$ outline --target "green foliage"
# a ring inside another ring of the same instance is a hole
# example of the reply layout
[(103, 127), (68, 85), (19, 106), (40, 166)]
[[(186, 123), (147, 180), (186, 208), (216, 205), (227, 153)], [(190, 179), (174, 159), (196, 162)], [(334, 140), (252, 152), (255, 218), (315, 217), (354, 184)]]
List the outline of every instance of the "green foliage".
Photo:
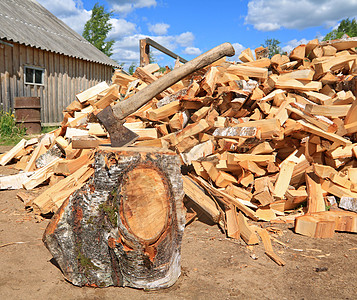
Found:
[(132, 62), (128, 69), (129, 74), (133, 75), (137, 67), (136, 63), (134, 62)]
[(43, 126), (45, 127), (41, 127), (41, 133), (48, 133), (55, 130), (59, 128), (59, 126)]
[(106, 12), (104, 6), (101, 6), (97, 3), (93, 6), (91, 18), (86, 22), (83, 33), (83, 37), (86, 39), (97, 48), (110, 57), (112, 55), (112, 51), (114, 40), (106, 41), (108, 34), (112, 28), (112, 24), (109, 22), (111, 15), (112, 17), (113, 12)]
[(272, 38), (274, 39), (266, 39), (264, 44), (260, 44), (264, 47), (267, 47), (269, 51), (269, 58), (270, 58), (276, 54), (283, 54), (283, 52), (280, 46), (279, 45), (281, 42), (279, 40)]
[(351, 21), (348, 17), (347, 19), (342, 20), (339, 25), (338, 28), (333, 30), (325, 36), (323, 40), (327, 40), (340, 39), (346, 33), (349, 37), (353, 37), (357, 36), (357, 23), (354, 17)]
[(16, 121), (14, 115), (9, 112), (6, 112), (2, 110), (0, 110), (0, 143), (4, 144), (8, 144), (8, 145), (16, 143), (24, 136), (26, 132), (26, 128), (17, 126)]

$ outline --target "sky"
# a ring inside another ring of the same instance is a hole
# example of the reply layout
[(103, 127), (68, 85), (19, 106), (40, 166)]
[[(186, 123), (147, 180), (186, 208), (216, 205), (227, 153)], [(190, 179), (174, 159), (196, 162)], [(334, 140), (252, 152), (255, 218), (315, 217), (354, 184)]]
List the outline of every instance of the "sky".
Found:
[[(229, 41), (236, 50), (236, 55), (229, 60), (238, 60), (239, 53), (246, 48), (254, 49), (264, 44), (266, 39), (276, 39), (280, 41), (281, 48), (288, 53), (295, 47), (315, 38), (322, 38), (333, 29), (337, 27), (341, 20), (347, 18), (351, 19), (357, 16), (357, 0), (233, 0), (219, 1), (207, 0), (203, 1), (183, 0), (177, 1), (166, 0), (36, 0), (43, 6), (77, 32), (82, 35), (85, 22), (90, 19), (93, 6), (97, 3), (104, 6), (106, 10), (114, 12), (111, 19), (112, 29), (107, 38), (115, 40), (111, 58), (124, 65), (125, 70), (132, 64), (139, 65), (139, 40), (148, 37), (152, 39), (185, 59), (190, 60), (218, 45)], [(157, 51), (153, 51), (154, 58), (159, 65), (172, 67), (175, 63), (173, 59)]]

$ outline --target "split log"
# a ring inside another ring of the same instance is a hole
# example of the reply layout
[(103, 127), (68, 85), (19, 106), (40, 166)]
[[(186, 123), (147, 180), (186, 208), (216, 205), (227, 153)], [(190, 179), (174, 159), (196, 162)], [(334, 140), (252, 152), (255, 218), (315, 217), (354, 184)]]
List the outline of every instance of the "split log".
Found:
[(325, 212), (320, 212), (309, 215), (309, 214), (301, 216), (295, 219), (295, 232), (304, 235), (317, 238), (329, 238), (333, 237), (335, 231), (357, 232), (357, 214), (353, 212), (343, 211), (323, 211)]
[(9, 162), (23, 149), (26, 142), (25, 138), (24, 140), (23, 138), (18, 144), (9, 151), (7, 152), (2, 156), (1, 157), (0, 161), (0, 165), (4, 166), (5, 165)]
[(96, 152), (94, 168), (95, 173), (88, 183), (66, 200), (57, 212), (45, 231), (43, 241), (60, 266), (67, 280), (75, 285), (100, 287), (111, 286), (127, 286), (145, 289), (155, 289), (168, 287), (174, 284), (180, 275), (180, 248), (185, 222), (185, 215), (182, 202), (184, 194), (179, 159), (173, 152), (150, 148), (101, 148)]
[(80, 93), (76, 95), (77, 99), (80, 103), (83, 103), (93, 97), (100, 93), (109, 88), (108, 84), (104, 81), (100, 83)]
[(20, 173), (15, 175), (11, 175), (5, 176), (0, 177), (0, 190), (13, 189), (20, 189), (22, 188), (22, 184), (34, 173), (32, 172), (23, 172), (25, 173)]
[(183, 176), (183, 185), (185, 193), (196, 205), (200, 207), (203, 212), (211, 218), (213, 222), (218, 223), (220, 223), (219, 222), (221, 218), (221, 214), (216, 204), (209, 196), (205, 194), (204, 190), (194, 181), (190, 177), (186, 176)]

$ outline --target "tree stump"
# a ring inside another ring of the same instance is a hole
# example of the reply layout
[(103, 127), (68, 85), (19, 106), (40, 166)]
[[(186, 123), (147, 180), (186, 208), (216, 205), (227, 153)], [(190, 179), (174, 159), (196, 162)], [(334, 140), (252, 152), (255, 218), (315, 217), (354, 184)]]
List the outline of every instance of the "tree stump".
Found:
[(67, 199), (56, 213), (46, 229), (43, 239), (44, 243), (55, 259), (63, 272), (66, 279), (75, 285), (101, 287), (112, 286), (127, 286), (145, 289), (155, 289), (168, 287), (174, 284), (180, 275), (180, 251), (185, 222), (185, 211), (183, 205), (183, 187), (179, 159), (173, 152), (150, 148), (99, 148), (95, 156), (95, 173), (89, 182)]

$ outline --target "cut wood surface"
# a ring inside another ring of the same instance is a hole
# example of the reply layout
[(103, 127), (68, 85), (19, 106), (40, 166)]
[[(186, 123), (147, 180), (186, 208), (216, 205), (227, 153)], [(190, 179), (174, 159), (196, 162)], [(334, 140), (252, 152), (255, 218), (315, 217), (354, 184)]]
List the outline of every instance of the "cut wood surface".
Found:
[(108, 84), (104, 81), (100, 83), (76, 95), (76, 96), (79, 102), (82, 103), (86, 101), (100, 93), (109, 88)]
[(309, 215), (301, 216), (295, 219), (295, 231), (300, 234), (312, 237), (321, 238), (329, 238), (333, 237), (335, 231), (341, 231), (352, 232), (356, 233), (357, 229), (357, 213), (345, 211), (337, 211), (326, 211)]

